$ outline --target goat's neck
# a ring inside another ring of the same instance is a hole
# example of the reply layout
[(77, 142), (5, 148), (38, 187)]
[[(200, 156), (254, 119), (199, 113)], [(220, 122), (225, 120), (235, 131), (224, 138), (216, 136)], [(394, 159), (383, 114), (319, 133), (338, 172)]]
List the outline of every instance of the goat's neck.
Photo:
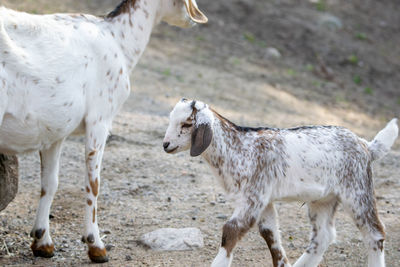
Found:
[(160, 11), (160, 0), (145, 1), (135, 0), (131, 0), (124, 4), (126, 5), (123, 10), (119, 15), (105, 19), (109, 22), (109, 29), (116, 41), (120, 46), (126, 58), (127, 66), (130, 72), (135, 67), (148, 44), (153, 27), (160, 22), (161, 18)]
[(222, 180), (223, 186), (228, 192), (233, 190), (234, 180), (239, 178), (235, 172), (235, 168), (245, 156), (243, 146), (243, 142), (246, 137), (243, 133), (237, 131), (231, 123), (216, 115), (213, 125), (213, 137), (210, 145), (202, 155), (215, 171)]

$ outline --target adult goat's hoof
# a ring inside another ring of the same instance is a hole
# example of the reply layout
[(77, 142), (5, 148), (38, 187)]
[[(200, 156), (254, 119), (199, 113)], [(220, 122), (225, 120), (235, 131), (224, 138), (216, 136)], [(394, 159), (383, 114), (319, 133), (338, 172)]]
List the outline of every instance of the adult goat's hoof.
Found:
[(35, 257), (37, 257), (50, 258), (54, 256), (54, 244), (43, 245), (39, 246), (38, 247), (37, 242), (36, 240), (32, 242), (31, 249)]
[(101, 249), (97, 247), (89, 247), (89, 249), (88, 254), (91, 261), (95, 263), (104, 263), (109, 261), (109, 260), (106, 254), (106, 250), (105, 248)]

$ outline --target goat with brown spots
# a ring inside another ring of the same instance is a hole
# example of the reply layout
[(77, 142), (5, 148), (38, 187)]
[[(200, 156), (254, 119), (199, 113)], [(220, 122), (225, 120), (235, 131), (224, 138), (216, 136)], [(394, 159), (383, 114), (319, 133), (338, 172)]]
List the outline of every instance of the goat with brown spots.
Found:
[(280, 200), (306, 202), (312, 229), (310, 244), (304, 253), (293, 266), (300, 267), (317, 267), (322, 258), (324, 252), (335, 237), (334, 216), (339, 202), (343, 205), (355, 222), (362, 234), (368, 249), (368, 267), (385, 267), (383, 242), (385, 238), (384, 228), (378, 217), (375, 199), (371, 166), (372, 162), (384, 156), (390, 149), (398, 135), (397, 119), (393, 119), (370, 143), (344, 128), (335, 126), (310, 126), (285, 129), (240, 127), (226, 119), (202, 102), (183, 99), (176, 104), (170, 115), (170, 122), (165, 135), (163, 147), (168, 154), (189, 150), (192, 157), (201, 155), (208, 163), (226, 191), (237, 201), (233, 215), (223, 228), (221, 247), (212, 264), (213, 267), (229, 267), (233, 258), (233, 250), (237, 243), (253, 225), (257, 224), (261, 235), (267, 243), (271, 254), (274, 266), (291, 266), (281, 245), (277, 215), (273, 202)]

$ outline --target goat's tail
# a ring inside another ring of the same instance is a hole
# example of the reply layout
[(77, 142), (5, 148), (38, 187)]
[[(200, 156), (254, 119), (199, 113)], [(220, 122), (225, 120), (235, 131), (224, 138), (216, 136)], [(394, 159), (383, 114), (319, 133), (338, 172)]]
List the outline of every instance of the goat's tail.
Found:
[(398, 131), (399, 131), (397, 123), (397, 118), (394, 118), (387, 124), (385, 128), (380, 131), (371, 142), (368, 143), (368, 148), (372, 156), (372, 160), (377, 160), (381, 158), (387, 154), (390, 150), (393, 144), (398, 136)]

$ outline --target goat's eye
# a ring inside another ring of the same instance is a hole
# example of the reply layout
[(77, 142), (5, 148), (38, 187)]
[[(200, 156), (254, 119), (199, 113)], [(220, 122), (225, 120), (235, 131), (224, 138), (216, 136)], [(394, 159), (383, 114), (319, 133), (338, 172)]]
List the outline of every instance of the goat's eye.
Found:
[(182, 128), (188, 128), (192, 126), (192, 124), (190, 123), (184, 123), (183, 125), (182, 123)]

